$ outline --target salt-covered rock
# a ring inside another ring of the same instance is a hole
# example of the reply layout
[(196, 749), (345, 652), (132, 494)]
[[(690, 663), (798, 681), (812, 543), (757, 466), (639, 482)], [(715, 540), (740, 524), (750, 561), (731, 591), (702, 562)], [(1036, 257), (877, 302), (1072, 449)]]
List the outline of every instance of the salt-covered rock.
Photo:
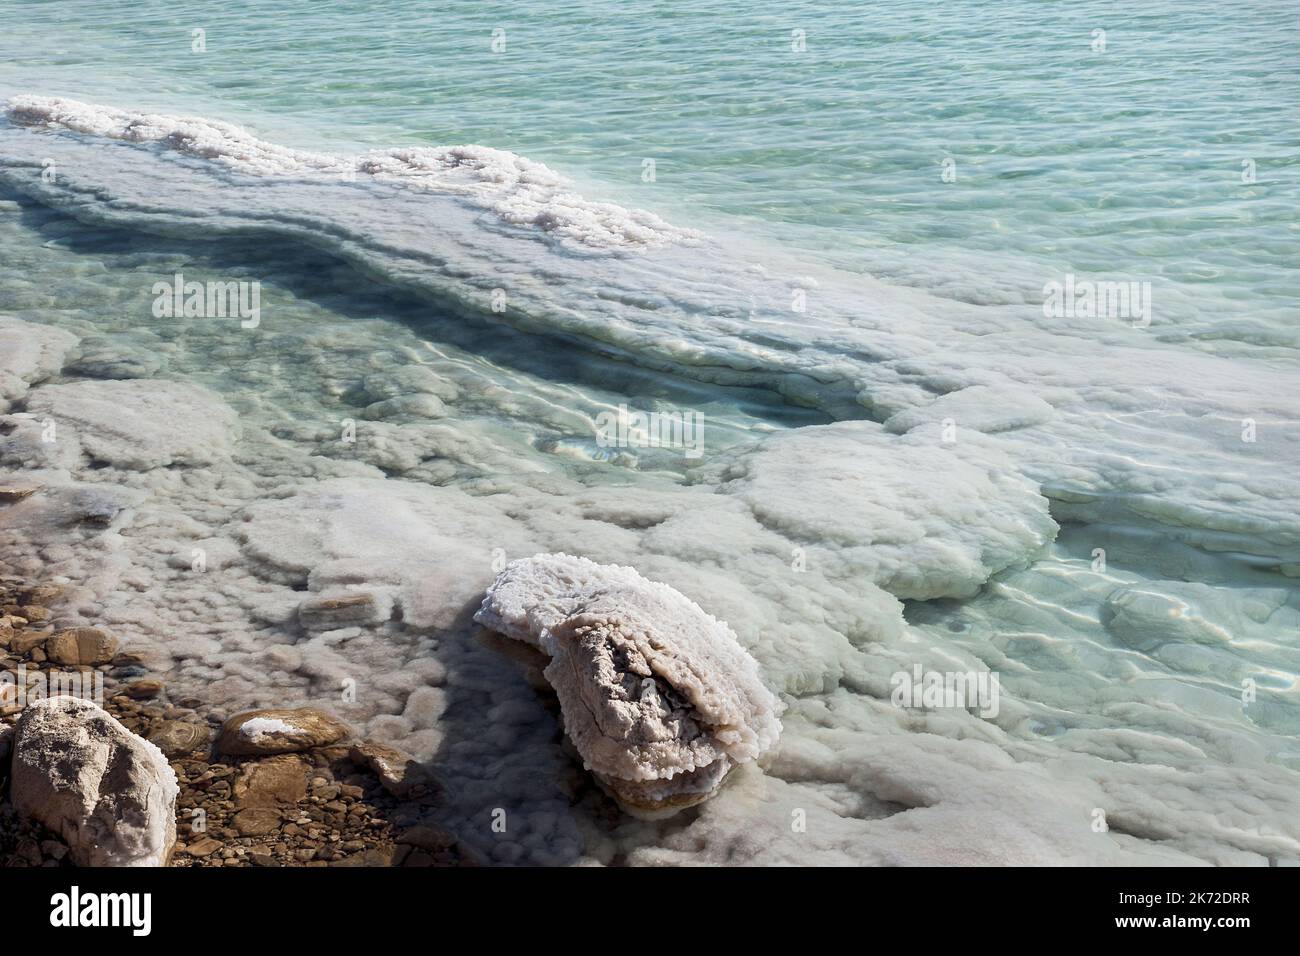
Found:
[(17, 726), (13, 760), (12, 801), (18, 811), (57, 832), (69, 845), (73, 861), (82, 866), (164, 866), (174, 844), (176, 801), (179, 789), (175, 775), (159, 748), (126, 730), (116, 719), (90, 701), (68, 697), (56, 697), (35, 701), (26, 708)]
[(312, 708), (270, 709), (245, 712), (231, 717), (223, 724), (217, 746), (220, 753), (230, 755), (255, 755), (297, 752), (334, 743), (351, 734), (349, 727), (325, 712)]
[(7, 411), (12, 402), (23, 397), (31, 384), (41, 381), (60, 370), (67, 354), (77, 343), (77, 337), (69, 332), (49, 326), (29, 323), (13, 319), (0, 319), (0, 411)]
[(713, 795), (732, 766), (755, 759), (774, 744), (780, 732), (779, 701), (762, 682), (757, 665), (730, 629), (670, 586), (647, 580), (631, 568), (599, 564), (566, 554), (543, 554), (510, 563), (489, 590), (476, 619), (487, 626), (541, 648), (552, 658), (543, 673), (559, 697), (566, 730), (587, 766), (629, 813), (650, 818), (669, 815)]

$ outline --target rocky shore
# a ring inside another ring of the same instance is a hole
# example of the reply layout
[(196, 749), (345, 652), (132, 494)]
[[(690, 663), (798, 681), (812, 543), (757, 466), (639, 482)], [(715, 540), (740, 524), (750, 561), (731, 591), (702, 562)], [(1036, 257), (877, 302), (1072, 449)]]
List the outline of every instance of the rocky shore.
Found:
[[(22, 718), (37, 701), (70, 692), (100, 702), (110, 721), (96, 707), (79, 707), (62, 721), (76, 721), (83, 712), (92, 722), (89, 733), (77, 726), (73, 746), (84, 746), (92, 766), (97, 733), (117, 735), (116, 743), (144, 754), (138, 776), (148, 776), (150, 755), (160, 754), (175, 775), (174, 831), (157, 821), (169, 844), (159, 855), (172, 866), (458, 866), (478, 863), (456, 837), (435, 822), (442, 788), (430, 771), (392, 747), (357, 739), (345, 724), (325, 712), (309, 708), (246, 712), (223, 719), (194, 696), (172, 700), (165, 682), (150, 669), (148, 656), (122, 647), (114, 636), (99, 628), (61, 627), (57, 607), (59, 588), (0, 579), (0, 867), (67, 866), (85, 857), (95, 839), (93, 818), (80, 828), (54, 819), (49, 794), (31, 792), (51, 784), (39, 770), (40, 744), (32, 735), (59, 733), (40, 724), (46, 705)], [(137, 779), (125, 784), (120, 774), (82, 773), (68, 785), (84, 785), (83, 777), (94, 777), (95, 798), (108, 806), (133, 794), (108, 792), (111, 787), (146, 789)]]

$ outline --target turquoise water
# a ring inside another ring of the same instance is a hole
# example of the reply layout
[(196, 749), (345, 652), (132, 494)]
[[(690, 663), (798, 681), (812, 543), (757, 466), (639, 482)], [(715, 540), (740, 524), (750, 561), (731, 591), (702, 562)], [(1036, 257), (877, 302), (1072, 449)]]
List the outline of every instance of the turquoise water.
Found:
[[(810, 4), (0, 3), (0, 97), (67, 97), (93, 107), (33, 101), (0, 121), (0, 332), (58, 351), (58, 328), (80, 339), (45, 370), (0, 366), (14, 404), (0, 419), (0, 467), (34, 474), (52, 490), (0, 515), (0, 561), (83, 588), (82, 614), (161, 654), (169, 687), (200, 692), (215, 711), (323, 701), (370, 735), (433, 761), (450, 785), (443, 821), (494, 862), (1282, 864), (1300, 862), (1300, 484), (1300, 53), (1295, 11), (1283, 3), (980, 3)], [(618, 820), (574, 771), (551, 713), (517, 670), (467, 622), (500, 560), (541, 551), (577, 553), (667, 582), (731, 625), (787, 708), (781, 747), (701, 809), (655, 826)], [(998, 672), (1004, 697), (997, 717), (891, 707), (891, 675), (915, 668)], [(592, 422), (619, 407), (701, 413), (705, 452), (600, 446)], [(261, 282), (260, 326), (153, 312), (154, 287), (186, 280)], [(1151, 319), (1044, 312), (1045, 282), (1078, 279), (1151, 282)], [(299, 601), (338, 588), (373, 590), (394, 616), (321, 634), (299, 625)], [(63, 418), (86, 447), (46, 449), (30, 409)], [(63, 520), (89, 496), (96, 514), (120, 515), (102, 538)], [(504, 840), (482, 823), (497, 805), (528, 822)], [(222, 439), (175, 465), (175, 442), (216, 431)], [(167, 397), (163, 410), (133, 407), (132, 378)], [(333, 700), (339, 679), (358, 678), (365, 693), (344, 707)], [(213, 554), (206, 577), (188, 574), (195, 542)], [(790, 832), (792, 810), (809, 813), (807, 837)]]
[[(955, 260), (997, 280), (955, 294), (1035, 296), (1041, 283), (1023, 283), (1026, 259), (1051, 270), (1130, 275), (1185, 285), (1165, 298), (1164, 321), (1197, 322), (1216, 317), (1285, 323), (1300, 307), (1296, 210), (1300, 203), (1300, 34), (1289, 3), (1243, 3), (1163, 2), (1149, 4), (1008, 2), (848, 4), (612, 4), (253, 3), (111, 2), (0, 4), (7, 27), (0, 42), (0, 93), (38, 92), (128, 108), (186, 112), (230, 120), (280, 145), (328, 147), (474, 143), (512, 150), (578, 179), (585, 193), (654, 210), (675, 222), (785, 238), (853, 267), (922, 285), (943, 284)], [(207, 53), (191, 53), (191, 30), (206, 31)], [(644, 158), (656, 159), (656, 182), (641, 182)], [(1243, 160), (1255, 163), (1255, 183), (1242, 183)], [(1093, 52), (1093, 30), (1105, 30), (1105, 52)], [(504, 30), (504, 51), (492, 53), (493, 30)], [(792, 50), (793, 30), (805, 31), (805, 51)], [(946, 159), (955, 161), (955, 182), (942, 181)]]

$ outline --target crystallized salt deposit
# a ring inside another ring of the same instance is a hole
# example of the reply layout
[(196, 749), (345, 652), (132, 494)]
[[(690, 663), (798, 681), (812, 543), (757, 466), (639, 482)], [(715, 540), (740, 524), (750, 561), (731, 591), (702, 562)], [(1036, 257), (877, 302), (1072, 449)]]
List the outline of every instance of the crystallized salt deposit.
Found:
[(571, 191), (571, 183), (547, 167), (508, 151), (475, 145), (391, 149), (349, 158), (286, 148), (263, 142), (233, 124), (208, 119), (133, 112), (61, 98), (24, 95), (9, 99), (4, 113), (14, 123), (76, 132), (139, 143), (158, 143), (166, 148), (220, 162), (248, 174), (353, 178), (359, 174), (416, 188), (461, 195), (494, 212), (503, 222), (537, 229), (578, 245), (603, 250), (649, 248), (697, 239), (695, 231), (675, 227), (650, 212), (591, 201)]
[(27, 412), (55, 422), (55, 440), (61, 428), (79, 441), (83, 451), (92, 459), (130, 469), (146, 469), (171, 464), (202, 465), (228, 455), (231, 443), (238, 430), (238, 421), (233, 411), (216, 395), (200, 386), (184, 383), (151, 380), (84, 381), (45, 387), (28, 401)]
[(255, 743), (260, 741), (268, 735), (275, 734), (293, 737), (303, 737), (308, 736), (308, 732), (283, 720), (264, 717), (254, 717), (243, 722), (239, 729), (240, 735)]
[(774, 436), (729, 464), (722, 489), (745, 500), (760, 523), (803, 545), (811, 563), (830, 561), (904, 599), (964, 596), (973, 593), (994, 573), (1023, 562), (1054, 537), (1056, 530), (1046, 499), (997, 447), (970, 437), (948, 445), (928, 434), (895, 438), (870, 422), (846, 422), (805, 428)]
[(559, 695), (566, 729), (587, 766), (631, 811), (648, 814), (671, 812), (711, 796), (732, 765), (753, 760), (774, 744), (780, 732), (779, 701), (764, 687), (753, 658), (741, 647), (731, 629), (669, 586), (645, 579), (632, 568), (604, 565), (566, 554), (543, 554), (510, 563), (489, 589), (475, 620), (542, 648), (552, 659), (543, 673)]
[(23, 397), (32, 383), (42, 380), (61, 368), (66, 355), (77, 343), (77, 337), (61, 329), (0, 317), (0, 412), (6, 411), (14, 401)]

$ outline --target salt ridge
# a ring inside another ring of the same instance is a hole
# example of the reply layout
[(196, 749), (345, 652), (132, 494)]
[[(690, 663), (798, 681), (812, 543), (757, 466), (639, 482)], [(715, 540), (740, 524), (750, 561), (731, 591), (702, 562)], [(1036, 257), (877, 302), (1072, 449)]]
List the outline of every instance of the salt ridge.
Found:
[(178, 152), (222, 163), (241, 172), (262, 176), (305, 176), (346, 179), (361, 175), (416, 188), (461, 195), (493, 211), (504, 223), (537, 229), (576, 245), (602, 251), (646, 249), (674, 243), (689, 243), (699, 238), (698, 232), (673, 226), (651, 212), (588, 200), (572, 191), (570, 182), (544, 165), (505, 150), (475, 145), (395, 148), (346, 158), (283, 147), (261, 141), (235, 125), (216, 120), (135, 112), (55, 97), (20, 95), (7, 100), (3, 114), (14, 123), (49, 129), (60, 129), (135, 143), (156, 143)]

